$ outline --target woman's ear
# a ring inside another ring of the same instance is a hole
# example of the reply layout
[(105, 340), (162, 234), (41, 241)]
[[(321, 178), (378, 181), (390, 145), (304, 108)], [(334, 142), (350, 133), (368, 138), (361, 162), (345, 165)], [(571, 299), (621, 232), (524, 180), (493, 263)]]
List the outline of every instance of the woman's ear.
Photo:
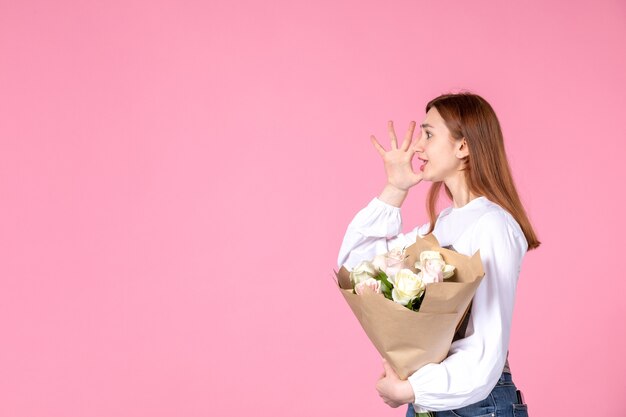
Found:
[(456, 157), (460, 159), (467, 158), (465, 157), (469, 156), (469, 151), (467, 142), (466, 138), (463, 137), (458, 148), (456, 153)]

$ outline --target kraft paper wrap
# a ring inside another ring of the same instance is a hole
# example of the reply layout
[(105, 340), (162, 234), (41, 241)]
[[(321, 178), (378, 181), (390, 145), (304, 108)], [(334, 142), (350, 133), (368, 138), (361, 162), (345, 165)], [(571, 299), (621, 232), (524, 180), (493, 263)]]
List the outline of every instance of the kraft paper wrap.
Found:
[(423, 250), (434, 250), (440, 252), (446, 263), (455, 266), (455, 275), (444, 282), (427, 284), (423, 301), (418, 312), (412, 311), (397, 303), (367, 289), (360, 295), (353, 294), (348, 270), (344, 267), (335, 273), (340, 290), (367, 335), (378, 351), (389, 363), (401, 379), (405, 379), (427, 363), (439, 363), (446, 358), (456, 330), (469, 310), (470, 303), (483, 277), (484, 273), (479, 251), (470, 257), (439, 246), (437, 239), (432, 233), (421, 238), (418, 236), (415, 243), (407, 248), (408, 264), (413, 271), (417, 271), (413, 266)]

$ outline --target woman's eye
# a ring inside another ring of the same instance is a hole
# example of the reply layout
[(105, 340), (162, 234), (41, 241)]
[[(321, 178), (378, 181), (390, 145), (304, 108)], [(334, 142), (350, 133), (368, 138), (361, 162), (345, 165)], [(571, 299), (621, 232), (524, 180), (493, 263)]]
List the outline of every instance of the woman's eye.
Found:
[(432, 135), (430, 132), (426, 131), (425, 130), (426, 135), (426, 138), (429, 139), (430, 139), (430, 138)]

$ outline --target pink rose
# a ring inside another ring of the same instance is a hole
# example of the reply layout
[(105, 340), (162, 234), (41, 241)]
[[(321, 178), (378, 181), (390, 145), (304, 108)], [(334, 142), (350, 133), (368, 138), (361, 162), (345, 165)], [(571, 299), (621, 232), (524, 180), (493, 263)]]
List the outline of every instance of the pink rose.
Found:
[(355, 286), (355, 290), (356, 294), (360, 295), (362, 294), (365, 287), (369, 288), (370, 290), (380, 294), (381, 292), (381, 288), (380, 281), (373, 278), (370, 278), (366, 280), (361, 282)]
[(420, 275), (425, 283), (441, 282), (445, 279), (450, 278), (454, 273), (455, 267), (452, 265), (446, 264), (441, 254), (437, 251), (422, 251), (420, 254), (420, 260), (415, 263), (415, 268), (420, 270)]
[(385, 254), (379, 255), (375, 257), (372, 263), (377, 267), (383, 270), (386, 274), (390, 278), (396, 275), (398, 271), (406, 267), (405, 262), (407, 256), (404, 249), (405, 248), (397, 247)]
[(439, 282), (443, 282), (443, 270), (445, 266), (445, 262), (439, 259), (426, 259), (424, 265), (424, 269), (422, 272), (422, 278), (425, 283)]
[(386, 254), (382, 254), (374, 257), (372, 261), (372, 266), (373, 264), (375, 268), (380, 269), (384, 272), (386, 273), (387, 265), (387, 259)]
[(387, 253), (387, 258), (391, 260), (400, 261), (404, 261), (404, 260), (407, 256), (405, 252), (405, 249), (400, 247), (396, 247)]

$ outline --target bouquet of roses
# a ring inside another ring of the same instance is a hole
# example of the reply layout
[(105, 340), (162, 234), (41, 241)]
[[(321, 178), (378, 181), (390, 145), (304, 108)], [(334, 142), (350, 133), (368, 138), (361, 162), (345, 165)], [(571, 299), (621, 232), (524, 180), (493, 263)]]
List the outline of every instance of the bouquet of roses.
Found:
[(430, 234), (423, 237), (418, 236), (415, 243), (405, 248), (397, 249), (360, 264), (350, 272), (344, 266), (335, 274), (339, 289), (367, 335), (383, 358), (387, 361), (401, 379), (405, 379), (427, 363), (439, 363), (446, 357), (456, 331), (461, 324), (484, 273), (479, 251), (470, 257), (440, 246), (434, 235)]
[(408, 256), (405, 248), (396, 248), (385, 254), (376, 256), (372, 261), (362, 261), (350, 274), (350, 279), (354, 289), (354, 294), (361, 294), (367, 288), (377, 293), (381, 293), (388, 299), (398, 303), (414, 311), (418, 311), (425, 293), (426, 285), (435, 282), (442, 282), (454, 274), (454, 266), (446, 264), (441, 255), (438, 251), (421, 251), (420, 256), (420, 261), (413, 266), (421, 272), (416, 273), (409, 269), (407, 264)]

